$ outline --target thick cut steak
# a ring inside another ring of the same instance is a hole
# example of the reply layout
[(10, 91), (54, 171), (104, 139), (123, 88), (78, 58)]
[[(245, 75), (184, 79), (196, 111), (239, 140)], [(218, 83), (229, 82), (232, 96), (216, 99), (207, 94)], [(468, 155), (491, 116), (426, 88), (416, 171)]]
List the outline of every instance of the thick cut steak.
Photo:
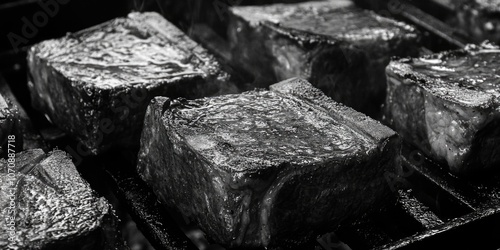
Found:
[(379, 200), (389, 193), (382, 174), (393, 169), (399, 150), (399, 139), (394, 131), (364, 115), (333, 101), (305, 80), (291, 79), (271, 86), (271, 91), (258, 90), (232, 95), (186, 101), (158, 97), (153, 100), (147, 110), (138, 161), (138, 173), (152, 188), (162, 202), (179, 210), (183, 215), (196, 221), (210, 238), (218, 243), (234, 247), (280, 246), (283, 242), (307, 238), (315, 233), (334, 228), (343, 221), (361, 215), (369, 209), (375, 209)]
[(452, 172), (456, 174), (463, 174), (484, 169), (498, 168), (500, 164), (500, 82), (497, 71), (500, 58), (500, 49), (492, 45), (484, 44), (480, 46), (469, 46), (463, 50), (447, 52), (411, 59), (403, 59), (394, 61), (387, 67), (388, 85), (388, 92), (385, 107), (386, 120), (403, 138), (412, 143), (434, 158), (447, 164)]
[(46, 155), (41, 149), (33, 149), (16, 154), (15, 157), (0, 160), (0, 209), (1, 213), (0, 228), (0, 249), (123, 249), (123, 240), (114, 226), (115, 216), (109, 203), (103, 198), (99, 198), (85, 181), (80, 176), (72, 162), (65, 152), (56, 150)]
[(385, 95), (385, 77), (384, 70), (392, 56), (405, 56), (416, 55), (419, 35), (413, 27), (378, 15), (373, 12), (356, 8), (350, 0), (327, 0), (292, 4), (278, 4), (263, 6), (234, 7), (230, 9), (231, 14), (230, 25), (228, 32), (234, 59), (256, 74), (256, 78), (267, 84), (293, 77), (303, 77), (334, 99), (367, 114), (372, 115), (379, 111)]
[(150, 11), (154, 11), (160, 13), (168, 20), (172, 22), (183, 30), (189, 33), (189, 29), (193, 27), (193, 24), (204, 24), (209, 26), (213, 29), (220, 35), (224, 35), (227, 27), (229, 14), (229, 10), (230, 6), (265, 4), (281, 2), (299, 2), (304, 0), (215, 0), (211, 1), (201, 0), (185, 0), (181, 1), (177, 0), (164, 0), (160, 1), (154, 0), (145, 0), (138, 2), (135, 0), (126, 0), (129, 9), (133, 10)]
[(227, 73), (223, 72), (214, 57), (178, 29), (156, 13), (132, 13), (126, 18), (118, 18), (88, 29), (58, 39), (45, 41), (34, 46), (29, 51), (28, 60), (30, 81), (29, 86), (34, 107), (45, 113), (52, 122), (76, 138), (94, 155), (113, 144), (138, 143), (143, 119), (146, 107), (152, 97), (160, 95), (175, 97), (197, 98), (215, 94), (221, 91), (225, 91), (230, 87), (226, 81), (228, 77)]

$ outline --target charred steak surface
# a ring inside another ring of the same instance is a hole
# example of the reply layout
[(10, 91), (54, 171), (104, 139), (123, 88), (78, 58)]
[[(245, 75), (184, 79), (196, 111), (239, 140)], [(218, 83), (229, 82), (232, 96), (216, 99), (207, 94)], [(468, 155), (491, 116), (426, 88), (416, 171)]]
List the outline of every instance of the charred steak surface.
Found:
[(179, 210), (183, 215), (198, 222), (207, 235), (216, 242), (233, 247), (279, 246), (286, 241), (303, 239), (336, 226), (340, 223), (375, 208), (379, 200), (387, 194), (387, 187), (383, 177), (384, 171), (391, 171), (397, 158), (399, 141), (395, 132), (366, 116), (333, 101), (303, 79), (292, 79), (271, 86), (271, 91), (257, 90), (239, 94), (185, 101), (158, 97), (154, 99), (148, 108), (142, 136), (138, 164), (138, 173), (152, 188), (162, 202)]
[(63, 38), (45, 41), (33, 46), (29, 51), (28, 60), (32, 101), (34, 107), (48, 115), (52, 122), (82, 142), (92, 154), (96, 154), (115, 143), (138, 142), (141, 127), (146, 107), (152, 97), (159, 95), (193, 98), (216, 94), (226, 82), (228, 75), (222, 71), (218, 62), (204, 49), (159, 15), (152, 13), (132, 13), (126, 18), (118, 18), (85, 30), (70, 34)]

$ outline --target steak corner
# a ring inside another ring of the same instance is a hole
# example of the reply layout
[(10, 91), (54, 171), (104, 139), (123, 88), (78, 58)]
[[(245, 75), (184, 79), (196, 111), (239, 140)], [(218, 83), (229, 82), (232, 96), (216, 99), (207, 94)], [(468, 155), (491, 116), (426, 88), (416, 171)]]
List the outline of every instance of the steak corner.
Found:
[(388, 84), (388, 92), (385, 107), (385, 119), (404, 139), (418, 147), (428, 155), (448, 166), (452, 173), (462, 175), (497, 169), (500, 163), (500, 98), (500, 84), (497, 73), (500, 56), (500, 48), (489, 44), (483, 44), (479, 46), (471, 45), (462, 50), (443, 52), (418, 58), (396, 60), (390, 63), (387, 68)]
[(331, 229), (340, 223), (375, 208), (378, 201), (389, 194), (383, 173), (394, 170), (399, 148), (399, 138), (395, 132), (366, 116), (333, 101), (303, 79), (291, 79), (271, 86), (271, 91), (257, 90), (238, 94), (192, 100), (173, 100), (163, 97), (154, 98), (147, 110), (138, 158), (138, 173), (150, 186), (164, 204), (177, 208), (183, 215), (196, 221), (210, 238), (216, 242), (231, 247), (241, 246), (246, 247), (279, 246), (281, 242), (306, 238), (320, 231)]

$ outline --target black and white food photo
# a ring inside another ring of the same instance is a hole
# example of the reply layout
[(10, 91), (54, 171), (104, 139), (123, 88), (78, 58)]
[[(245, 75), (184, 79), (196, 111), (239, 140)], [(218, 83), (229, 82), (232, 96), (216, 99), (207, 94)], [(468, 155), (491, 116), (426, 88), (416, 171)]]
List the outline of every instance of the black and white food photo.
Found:
[(0, 5), (0, 250), (341, 250), (500, 249), (500, 0), (53, 0), (1, 0)]

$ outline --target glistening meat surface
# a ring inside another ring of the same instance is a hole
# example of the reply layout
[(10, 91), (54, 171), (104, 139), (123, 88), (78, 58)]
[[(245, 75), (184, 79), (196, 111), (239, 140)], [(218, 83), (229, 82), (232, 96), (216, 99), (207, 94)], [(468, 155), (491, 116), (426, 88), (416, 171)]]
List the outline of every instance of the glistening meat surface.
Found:
[(318, 233), (334, 228), (343, 222), (354, 218), (374, 209), (389, 194), (383, 173), (394, 170), (399, 151), (399, 140), (395, 132), (366, 116), (331, 100), (309, 83), (300, 79), (291, 79), (271, 86), (271, 91), (257, 90), (239, 94), (193, 100), (172, 100), (162, 97), (155, 98), (148, 108), (142, 136), (138, 164), (139, 175), (150, 185), (162, 202), (177, 209), (185, 216), (196, 221), (212, 240), (225, 246), (238, 247), (280, 246), (286, 242), (301, 241)]
[(97, 154), (113, 146), (120, 145), (138, 145), (141, 127), (146, 107), (153, 96), (160, 96), (195, 98), (213, 95), (229, 89), (228, 74), (222, 70), (213, 56), (157, 13), (130, 13), (127, 18), (118, 18), (79, 32), (69, 34), (65, 37), (46, 41), (33, 46), (28, 52), (29, 84), (33, 106), (48, 116), (54, 124), (81, 142), (91, 154)]
[(498, 47), (487, 44), (480, 46), (469, 45), (465, 50), (445, 52), (419, 58), (405, 59), (394, 61), (387, 67), (388, 83), (388, 96), (386, 102), (386, 117), (388, 121), (404, 138), (418, 146), (434, 158), (447, 164), (452, 172), (459, 174), (487, 169), (496, 168), (500, 162), (500, 139), (498, 126), (500, 115), (500, 81), (498, 75), (498, 61), (500, 57), (500, 51)]

